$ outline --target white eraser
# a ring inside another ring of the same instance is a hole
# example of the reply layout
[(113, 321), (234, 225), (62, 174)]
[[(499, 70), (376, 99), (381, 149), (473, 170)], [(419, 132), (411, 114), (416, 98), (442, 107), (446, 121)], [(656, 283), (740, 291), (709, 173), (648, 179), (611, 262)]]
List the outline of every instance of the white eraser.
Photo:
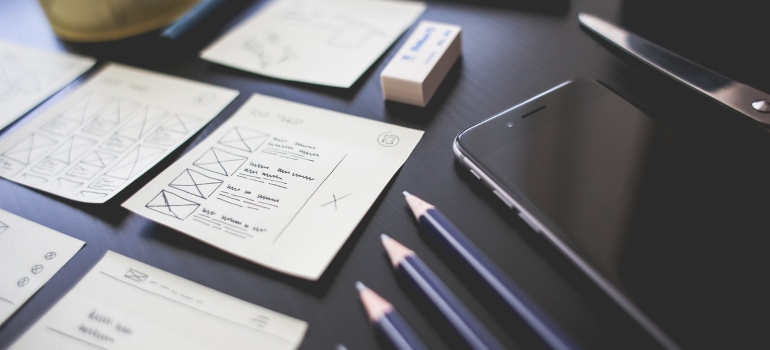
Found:
[(381, 81), (384, 99), (425, 107), (453, 65), (461, 55), (461, 27), (454, 25), (429, 21), (421, 21), (416, 28), (381, 73)]

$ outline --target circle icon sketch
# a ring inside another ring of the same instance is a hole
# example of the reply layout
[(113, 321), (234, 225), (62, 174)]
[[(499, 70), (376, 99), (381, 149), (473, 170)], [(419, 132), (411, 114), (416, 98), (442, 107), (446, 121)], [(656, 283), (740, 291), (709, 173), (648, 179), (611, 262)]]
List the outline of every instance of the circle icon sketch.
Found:
[(51, 260), (55, 258), (57, 254), (56, 252), (49, 252), (44, 255), (45, 259), (50, 260)]
[(385, 147), (392, 147), (396, 146), (399, 142), (400, 140), (398, 136), (394, 134), (389, 132), (384, 132), (386, 133), (383, 133), (378, 136), (378, 140), (379, 144)]
[(18, 286), (21, 287), (22, 287), (28, 284), (29, 282), (29, 278), (27, 277), (22, 277), (17, 283)]
[(43, 271), (44, 267), (44, 266), (40, 264), (37, 264), (32, 267), (31, 271), (33, 274), (37, 274)]

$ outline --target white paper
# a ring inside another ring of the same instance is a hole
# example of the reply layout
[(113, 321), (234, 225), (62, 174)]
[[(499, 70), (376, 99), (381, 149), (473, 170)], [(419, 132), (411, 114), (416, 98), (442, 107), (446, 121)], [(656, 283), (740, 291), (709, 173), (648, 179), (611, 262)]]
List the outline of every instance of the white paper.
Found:
[(84, 242), (4, 211), (0, 209), (0, 326), (67, 263), (83, 246)]
[(235, 298), (116, 253), (108, 251), (102, 259), (80, 282), (13, 345), (10, 349), (102, 349), (107, 350), (132, 349), (190, 349), (294, 349), (298, 347), (307, 329), (307, 323)]
[(25, 126), (0, 142), (0, 176), (22, 184), (80, 202), (104, 203), (165, 157), (214, 118), (238, 95), (237, 91), (111, 63), (76, 91)]
[(349, 88), (425, 10), (425, 4), (418, 2), (367, 0), (274, 0), (258, 13), (225, 35), (203, 51), (201, 57), (210, 61), (267, 76), (282, 79), (336, 87)]
[(23, 115), (85, 72), (95, 64), (94, 59), (61, 52), (46, 51), (25, 47), (0, 40), (0, 130)]
[(332, 259), (395, 173), (404, 163), (421, 137), (423, 132), (255, 94), (227, 122), (123, 204), (132, 211), (236, 255), (282, 272), (311, 280), (318, 279)]

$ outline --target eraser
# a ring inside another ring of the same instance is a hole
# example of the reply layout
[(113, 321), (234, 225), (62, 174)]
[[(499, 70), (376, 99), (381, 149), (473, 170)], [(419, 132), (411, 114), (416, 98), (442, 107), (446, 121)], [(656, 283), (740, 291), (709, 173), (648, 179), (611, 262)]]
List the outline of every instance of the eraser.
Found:
[(381, 73), (381, 81), (384, 99), (425, 107), (451, 68), (460, 56), (461, 50), (461, 27), (454, 25), (430, 21), (421, 21), (402, 46)]

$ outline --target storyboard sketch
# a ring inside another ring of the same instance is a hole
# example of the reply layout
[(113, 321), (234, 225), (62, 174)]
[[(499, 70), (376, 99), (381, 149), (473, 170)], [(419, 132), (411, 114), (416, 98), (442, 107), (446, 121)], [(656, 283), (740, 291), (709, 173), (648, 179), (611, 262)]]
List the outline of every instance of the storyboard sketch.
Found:
[(0, 326), (66, 264), (83, 246), (84, 242), (35, 223), (0, 209)]
[(110, 350), (133, 349), (233, 349), (297, 349), (307, 331), (307, 323), (230, 296), (113, 252), (108, 251), (98, 264), (66, 295), (19, 339), (9, 349), (97, 349)]
[(122, 205), (128, 209), (238, 256), (288, 274), (311, 280), (318, 279), (332, 259), (395, 173), (404, 163), (422, 136), (423, 132), (265, 96), (254, 94), (232, 117), (192, 150), (168, 168)]
[(201, 57), (207, 60), (251, 72), (281, 79), (344, 88), (350, 87), (424, 11), (425, 5), (419, 2), (368, 0), (275, 0), (239, 26), (225, 35), (202, 52)]
[(101, 203), (107, 201), (184, 142), (214, 118), (238, 95), (237, 91), (116, 64), (109, 64), (76, 91), (9, 137), (0, 141), (0, 175), (15, 182), (80, 202)]
[(26, 47), (0, 40), (0, 130), (20, 117), (84, 73), (96, 63), (94, 59), (61, 52), (44, 51)]

